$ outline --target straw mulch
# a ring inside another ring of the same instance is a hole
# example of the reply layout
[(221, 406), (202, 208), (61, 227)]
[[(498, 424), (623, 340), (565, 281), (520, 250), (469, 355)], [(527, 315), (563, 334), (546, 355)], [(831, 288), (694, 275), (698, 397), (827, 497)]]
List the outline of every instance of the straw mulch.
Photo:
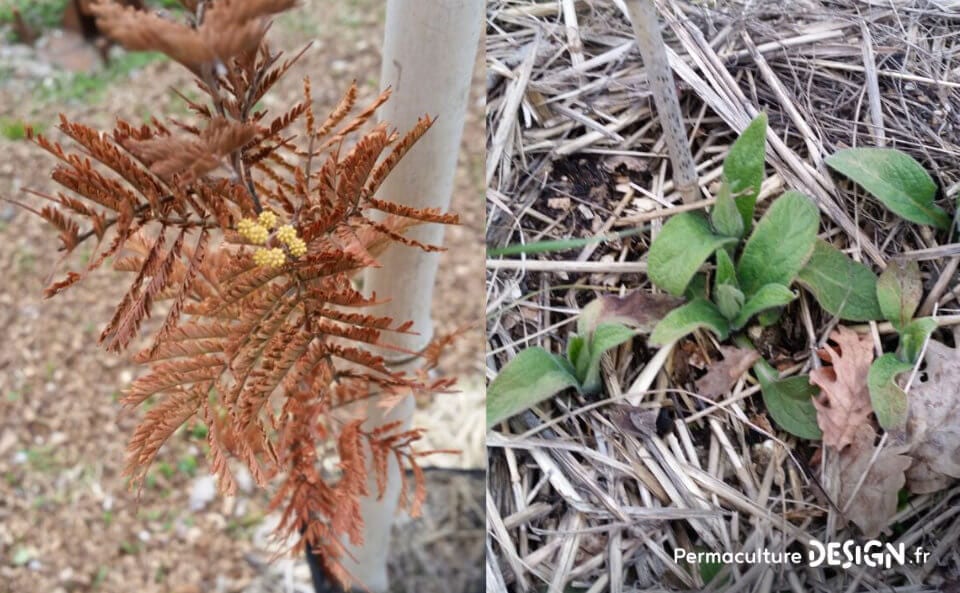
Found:
[[(706, 586), (700, 568), (673, 560), (672, 549), (801, 551), (806, 559), (808, 540), (843, 541), (860, 535), (822, 493), (831, 490), (829, 455), (822, 462), (818, 444), (796, 439), (769, 422), (753, 381), (742, 381), (717, 403), (699, 400), (691, 385), (717, 357), (716, 341), (704, 334), (660, 355), (640, 338), (605, 357), (605, 393), (589, 401), (568, 392), (488, 433), (488, 591), (635, 591), (639, 590), (806, 591), (935, 591), (960, 586), (960, 487), (910, 500), (894, 521), (905, 527), (883, 539), (933, 552), (926, 564), (878, 568), (815, 569), (802, 565), (728, 565)], [(704, 195), (710, 196), (731, 140), (762, 109), (779, 139), (768, 143), (768, 176), (759, 207), (786, 189), (799, 189), (821, 206), (824, 235), (878, 272), (895, 255), (919, 260), (926, 282), (922, 313), (958, 317), (960, 244), (938, 244), (929, 229), (902, 221), (823, 165), (823, 157), (846, 146), (893, 146), (911, 153), (940, 183), (939, 203), (953, 213), (960, 186), (960, 3), (955, 1), (843, 0), (685, 2), (657, 0)], [(498, 1), (488, 3), (488, 247), (567, 237), (588, 237), (647, 224), (645, 233), (559, 253), (488, 261), (488, 378), (524, 347), (537, 345), (562, 353), (579, 308), (603, 291), (652, 290), (644, 272), (646, 247), (667, 216), (692, 207), (679, 206), (643, 66), (621, 1)], [(753, 336), (765, 357), (787, 374), (807, 373), (835, 323), (809, 299), (789, 307), (780, 325)], [(611, 403), (624, 399), (660, 412), (667, 429), (652, 437), (630, 435), (609, 419)], [(889, 344), (890, 327), (874, 324), (860, 329)], [(940, 329), (936, 338), (954, 345), (950, 330)], [(709, 196), (692, 208), (710, 206)]]

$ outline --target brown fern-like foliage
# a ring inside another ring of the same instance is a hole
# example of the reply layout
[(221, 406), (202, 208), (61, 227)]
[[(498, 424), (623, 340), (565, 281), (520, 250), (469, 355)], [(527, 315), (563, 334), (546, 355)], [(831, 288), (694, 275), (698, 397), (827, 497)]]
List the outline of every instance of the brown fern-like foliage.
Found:
[[(59, 161), (51, 177), (68, 191), (52, 195), (30, 192), (43, 205), (22, 204), (56, 227), (65, 256), (90, 240), (97, 244), (90, 262), (47, 287), (47, 297), (67, 289), (109, 259), (133, 278), (98, 340), (108, 351), (122, 352), (140, 335), (158, 300), (171, 302), (147, 346), (133, 356), (148, 369), (127, 390), (123, 403), (132, 407), (151, 399), (153, 404), (131, 437), (125, 473), (139, 484), (165, 441), (184, 423), (198, 418), (209, 427), (210, 464), (224, 493), (235, 491), (228, 460), (240, 459), (262, 487), (278, 480), (272, 505), (283, 510), (281, 532), (298, 536), (298, 552), (310, 545), (322, 553), (328, 570), (342, 581), (348, 580), (337, 563), (343, 540), (360, 538), (359, 497), (368, 495), (367, 468), (374, 468), (380, 494), (385, 490), (389, 458), (415, 473), (410, 505), (415, 509), (424, 497), (424, 483), (412, 445), (421, 432), (390, 425), (365, 431), (362, 418), (337, 424), (331, 412), (375, 394), (446, 391), (451, 380), (431, 381), (425, 372), (405, 374), (392, 371), (378, 353), (389, 347), (385, 334), (409, 331), (410, 324), (363, 312), (377, 300), (357, 292), (351, 280), (358, 271), (376, 264), (376, 255), (394, 241), (434, 250), (403, 235), (416, 223), (456, 223), (455, 215), (406, 207), (376, 198), (378, 188), (396, 164), (432, 124), (428, 117), (402, 135), (381, 123), (360, 134), (388, 93), (356, 113), (357, 89), (352, 86), (325, 119), (316, 119), (307, 79), (303, 99), (273, 119), (254, 107), (303, 52), (285, 62), (263, 42), (269, 16), (293, 6), (293, 0), (220, 0), (183, 3), (195, 9), (188, 23), (179, 23), (103, 0), (90, 6), (102, 30), (130, 49), (161, 50), (193, 71), (209, 103), (186, 101), (201, 123), (196, 126), (173, 120), (138, 126), (119, 119), (112, 131), (102, 132), (61, 116), (59, 129), (80, 148), (70, 150), (40, 134), (31, 138)], [(303, 242), (299, 250), (277, 230), (256, 241), (239, 229), (264, 212), (273, 213)], [(318, 446), (334, 441), (339, 454), (339, 474), (325, 476), (317, 462)], [(427, 350), (430, 365), (437, 347)]]

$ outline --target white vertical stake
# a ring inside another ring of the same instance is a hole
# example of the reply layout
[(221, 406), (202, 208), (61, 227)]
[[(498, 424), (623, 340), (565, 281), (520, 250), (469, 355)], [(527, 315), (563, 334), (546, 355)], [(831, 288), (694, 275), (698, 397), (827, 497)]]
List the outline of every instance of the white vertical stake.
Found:
[[(413, 127), (422, 115), (437, 118), (433, 126), (396, 167), (382, 187), (377, 197), (413, 207), (434, 207), (446, 210), (449, 206), (472, 76), (483, 20), (484, 1), (480, 0), (388, 0), (380, 88), (392, 87), (392, 98), (380, 109), (380, 117), (403, 133)], [(432, 295), (439, 255), (396, 244), (378, 258), (383, 267), (364, 272), (364, 291), (391, 299), (369, 313), (389, 316), (398, 321), (412, 320), (416, 335), (385, 335), (390, 342), (412, 351), (420, 351), (432, 337)], [(382, 500), (364, 499), (361, 506), (365, 523), (363, 548), (351, 550), (356, 560), (344, 559), (344, 566), (373, 593), (388, 591), (387, 566), (390, 533), (399, 493), (399, 472), (392, 459), (387, 491)], [(402, 419), (409, 426), (414, 408), (413, 398), (408, 398), (385, 415), (373, 400), (367, 408), (367, 428)], [(425, 224), (410, 231), (408, 236), (428, 244), (442, 244), (443, 225)], [(462, 300), (464, 306), (480, 306), (480, 295), (458, 294), (445, 297)], [(376, 491), (374, 477), (370, 476), (371, 491)]]

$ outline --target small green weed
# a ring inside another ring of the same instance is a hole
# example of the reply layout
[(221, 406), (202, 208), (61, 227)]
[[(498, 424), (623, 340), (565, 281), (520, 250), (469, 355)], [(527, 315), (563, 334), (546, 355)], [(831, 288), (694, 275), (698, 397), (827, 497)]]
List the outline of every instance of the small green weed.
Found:
[(149, 509), (145, 510), (141, 510), (139, 514), (139, 518), (144, 519), (148, 521), (157, 521), (164, 517), (165, 511), (161, 509)]
[[(68, 0), (7, 0), (0, 4), (0, 24), (9, 24), (13, 22), (14, 9), (18, 10), (28, 26), (41, 29), (57, 27), (61, 22)], [(15, 38), (9, 41), (18, 41)]]
[(157, 464), (157, 470), (161, 474), (167, 479), (171, 479), (175, 472), (175, 468), (167, 462), (164, 461)]
[(177, 0), (151, 0), (147, 3), (155, 8), (160, 8), (168, 10), (175, 11), (183, 10), (183, 5)]
[(22, 251), (17, 258), (17, 265), (18, 271), (24, 274), (30, 274), (35, 270), (36, 256), (31, 252)]
[(57, 363), (53, 361), (47, 361), (44, 366), (44, 376), (45, 380), (49, 381), (53, 379), (57, 369)]
[(129, 555), (135, 555), (139, 553), (140, 549), (139, 543), (135, 542), (128, 541), (124, 541), (119, 544), (119, 549), (122, 554)]
[(47, 102), (58, 102), (75, 101), (89, 103), (98, 101), (103, 98), (106, 91), (111, 84), (135, 71), (155, 62), (168, 59), (161, 54), (154, 52), (129, 52), (112, 61), (109, 67), (102, 71), (93, 74), (83, 73), (67, 74), (54, 78), (48, 86), (41, 87), (38, 92), (38, 99)]
[(193, 455), (187, 454), (180, 458), (177, 464), (177, 469), (183, 473), (191, 477), (195, 476), (198, 466), (197, 458)]
[(165, 566), (160, 566), (155, 570), (154, 577), (154, 583), (159, 584), (163, 583), (169, 571)]
[[(47, 29), (59, 27), (62, 22), (64, 13), (68, 4), (69, 0), (6, 0), (0, 4), (0, 25), (12, 23), (14, 18), (14, 9), (18, 10), (28, 26), (38, 29)], [(177, 0), (151, 0), (148, 4), (154, 8), (160, 8), (175, 12), (184, 10), (182, 4)], [(18, 41), (15, 37), (9, 41)]]
[(59, 465), (55, 457), (56, 448), (53, 446), (40, 446), (26, 450), (27, 462), (34, 471), (41, 472), (47, 472), (57, 469)]
[(209, 432), (207, 427), (203, 422), (198, 422), (190, 429), (190, 436), (194, 439), (203, 440), (207, 438)]
[(105, 580), (109, 572), (108, 567), (104, 565), (100, 565), (97, 570), (92, 580), (91, 585), (91, 590), (93, 591), (98, 590)]
[(26, 138), (26, 131), (27, 125), (21, 120), (4, 117), (0, 117), (0, 135), (9, 140), (17, 141)]
[(255, 512), (229, 521), (226, 528), (228, 534), (232, 537), (236, 538), (246, 535), (250, 528), (258, 525), (263, 518), (262, 514)]

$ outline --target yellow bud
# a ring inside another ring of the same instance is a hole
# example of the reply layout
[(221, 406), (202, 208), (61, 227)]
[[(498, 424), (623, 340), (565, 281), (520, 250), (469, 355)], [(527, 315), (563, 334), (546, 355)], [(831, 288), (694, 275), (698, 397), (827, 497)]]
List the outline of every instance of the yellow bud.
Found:
[(282, 266), (286, 261), (286, 256), (282, 248), (261, 248), (254, 252), (253, 256), (253, 260), (256, 265), (276, 268)]
[(256, 250), (253, 255), (253, 260), (256, 266), (262, 266), (266, 265), (267, 261), (268, 254), (268, 250), (260, 248)]
[(303, 240), (298, 237), (296, 237), (288, 243), (288, 247), (292, 256), (299, 258), (307, 253), (307, 248), (306, 244)]
[(286, 256), (282, 248), (274, 248), (269, 250), (269, 258), (268, 265), (272, 267), (279, 267), (283, 265), (286, 260)]
[(277, 215), (271, 211), (265, 210), (260, 213), (258, 220), (259, 224), (263, 227), (267, 229), (272, 229), (276, 226), (277, 222)]
[(277, 229), (276, 234), (277, 239), (283, 244), (290, 245), (293, 240), (297, 238), (297, 234), (294, 228), (290, 225), (283, 225)]
[(254, 244), (264, 244), (267, 240), (269, 233), (264, 227), (251, 220), (241, 220), (237, 225), (237, 230), (241, 237)]

